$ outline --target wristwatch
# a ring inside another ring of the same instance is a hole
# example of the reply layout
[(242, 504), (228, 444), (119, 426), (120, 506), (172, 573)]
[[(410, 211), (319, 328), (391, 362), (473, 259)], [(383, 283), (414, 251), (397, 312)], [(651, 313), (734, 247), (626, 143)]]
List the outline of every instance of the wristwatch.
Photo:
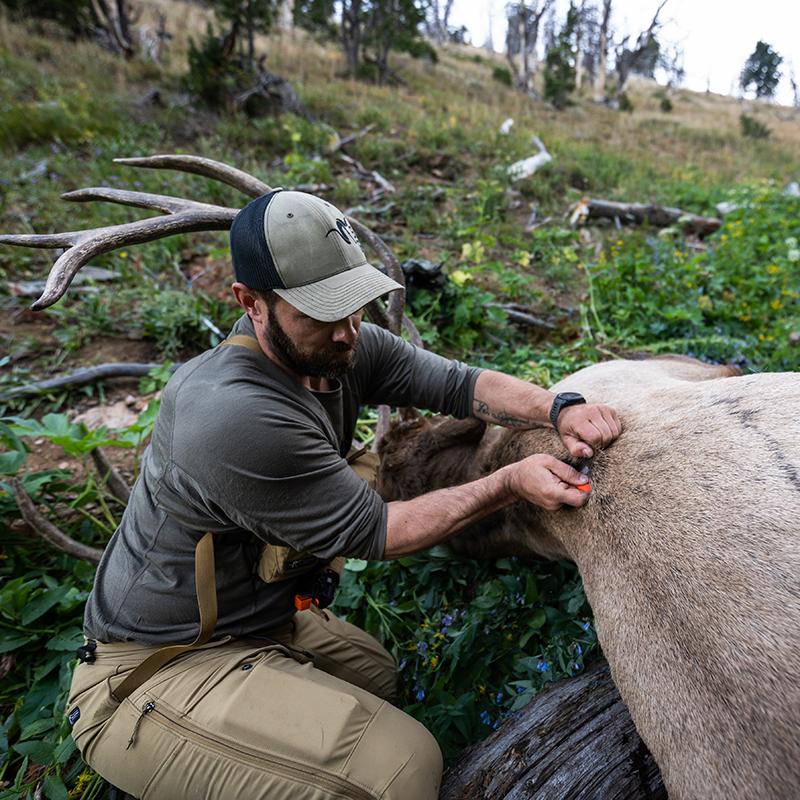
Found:
[(573, 392), (564, 392), (556, 395), (549, 413), (549, 419), (554, 428), (557, 430), (557, 422), (560, 412), (565, 408), (574, 405), (585, 404), (586, 400), (581, 394)]

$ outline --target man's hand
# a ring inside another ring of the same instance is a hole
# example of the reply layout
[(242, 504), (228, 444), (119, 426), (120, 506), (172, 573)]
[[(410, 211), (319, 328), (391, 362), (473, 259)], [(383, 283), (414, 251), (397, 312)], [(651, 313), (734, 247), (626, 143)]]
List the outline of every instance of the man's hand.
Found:
[(560, 413), (557, 420), (557, 430), (564, 445), (574, 458), (591, 457), (594, 453), (594, 448), (606, 448), (620, 435), (622, 428), (616, 411), (607, 405), (595, 404), (582, 404), (565, 407)]
[(575, 507), (580, 507), (587, 501), (589, 494), (574, 487), (587, 484), (587, 476), (552, 456), (544, 454), (537, 454), (528, 457), (507, 467), (512, 472), (509, 476), (510, 486), (513, 492), (518, 498), (532, 503), (548, 511), (558, 510), (564, 504)]

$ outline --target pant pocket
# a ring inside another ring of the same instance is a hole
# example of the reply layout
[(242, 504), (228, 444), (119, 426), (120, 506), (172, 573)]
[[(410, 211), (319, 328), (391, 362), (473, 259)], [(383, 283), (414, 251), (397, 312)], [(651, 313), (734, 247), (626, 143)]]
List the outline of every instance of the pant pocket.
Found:
[(93, 667), (89, 665), (79, 665), (75, 671), (66, 710), (67, 717), (71, 726), (71, 734), (78, 748), (85, 760), (89, 761), (92, 741), (108, 722), (119, 707), (119, 703), (111, 696), (111, 682), (112, 676), (104, 677), (89, 672)]

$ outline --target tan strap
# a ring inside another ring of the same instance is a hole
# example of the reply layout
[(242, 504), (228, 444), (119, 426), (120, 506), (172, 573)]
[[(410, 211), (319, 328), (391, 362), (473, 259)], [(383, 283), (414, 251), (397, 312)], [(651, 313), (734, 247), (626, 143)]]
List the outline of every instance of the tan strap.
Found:
[(236, 335), (226, 339), (220, 343), (220, 346), (234, 345), (244, 347), (263, 355), (263, 352), (256, 338), (246, 335)]
[(195, 571), (196, 593), (200, 616), (200, 630), (194, 641), (185, 645), (173, 645), (164, 647), (151, 654), (128, 675), (111, 693), (114, 699), (121, 702), (151, 677), (162, 667), (179, 655), (199, 647), (207, 642), (213, 633), (217, 620), (217, 602), (213, 538), (211, 533), (206, 533), (197, 543), (195, 551)]

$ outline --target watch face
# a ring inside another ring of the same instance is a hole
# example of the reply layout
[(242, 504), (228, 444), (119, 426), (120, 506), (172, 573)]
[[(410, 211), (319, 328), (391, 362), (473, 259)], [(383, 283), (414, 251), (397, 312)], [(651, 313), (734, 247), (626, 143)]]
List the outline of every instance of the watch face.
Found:
[(570, 402), (576, 400), (585, 400), (581, 394), (573, 392), (565, 392), (559, 394), (558, 397), (563, 403), (563, 401)]

